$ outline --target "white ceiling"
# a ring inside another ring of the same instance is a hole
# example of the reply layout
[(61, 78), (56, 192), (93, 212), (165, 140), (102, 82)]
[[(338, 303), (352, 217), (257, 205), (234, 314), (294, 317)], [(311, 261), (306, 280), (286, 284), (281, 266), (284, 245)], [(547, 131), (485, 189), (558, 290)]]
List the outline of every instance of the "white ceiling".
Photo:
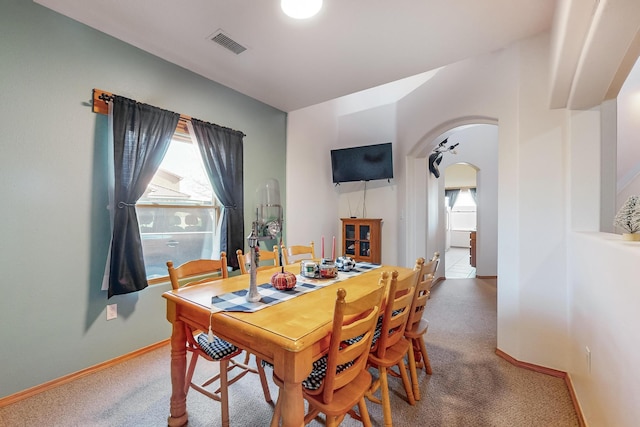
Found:
[[(155, 55), (279, 109), (287, 112), (429, 71), (466, 58), (500, 49), (516, 41), (539, 33), (551, 28), (556, 0), (325, 0), (321, 12), (311, 20), (299, 21), (286, 17), (279, 8), (280, 0), (193, 0), (186, 2), (171, 0), (35, 0), (35, 2)], [(211, 41), (209, 37), (219, 30), (248, 49), (237, 55)]]

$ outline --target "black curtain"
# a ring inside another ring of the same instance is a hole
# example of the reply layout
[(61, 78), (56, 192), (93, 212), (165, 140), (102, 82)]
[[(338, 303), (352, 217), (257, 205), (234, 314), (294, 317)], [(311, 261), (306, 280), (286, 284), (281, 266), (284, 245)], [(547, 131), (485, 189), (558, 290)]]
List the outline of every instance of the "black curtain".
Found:
[[(224, 209), (222, 218), (220, 242), (220, 250), (229, 254), (244, 248), (244, 217), (243, 194), (243, 133), (238, 131), (201, 121), (193, 118), (191, 121), (203, 162), (213, 188)], [(234, 270), (239, 268), (237, 258), (233, 256), (228, 256), (228, 263)]]
[(458, 196), (460, 191), (460, 189), (451, 189), (449, 190), (445, 190), (445, 196), (450, 198), (449, 199), (449, 207), (452, 209)]
[(167, 111), (118, 96), (114, 96), (112, 109), (114, 149), (114, 183), (113, 230), (110, 259), (108, 297), (139, 291), (148, 286), (135, 205), (144, 192), (159, 166), (167, 150), (179, 119), (179, 114)]
[(477, 192), (476, 188), (470, 188), (469, 190), (471, 195), (473, 199), (477, 206)]

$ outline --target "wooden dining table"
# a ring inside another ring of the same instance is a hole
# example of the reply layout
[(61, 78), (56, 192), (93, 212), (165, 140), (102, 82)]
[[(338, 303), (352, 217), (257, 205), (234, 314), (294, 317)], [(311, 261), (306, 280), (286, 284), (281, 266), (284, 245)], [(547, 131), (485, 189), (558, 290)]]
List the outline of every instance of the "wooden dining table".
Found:
[[(185, 323), (194, 330), (208, 330), (210, 321), (214, 334), (273, 364), (276, 375), (284, 381), (280, 391), (282, 406), (282, 426), (304, 426), (304, 405), (301, 382), (310, 374), (313, 361), (320, 357), (324, 349), (325, 338), (330, 331), (337, 289), (344, 288), (347, 292), (347, 298), (356, 298), (368, 292), (378, 281), (382, 272), (397, 270), (401, 276), (412, 273), (410, 268), (383, 265), (352, 277), (332, 283), (315, 290), (254, 312), (218, 311), (212, 308), (212, 297), (249, 288), (249, 274), (239, 275), (165, 292), (163, 296), (167, 301), (167, 318), (172, 324), (171, 349), (171, 372), (172, 390), (168, 426), (182, 426), (188, 422), (185, 387), (186, 359), (186, 332)], [(257, 285), (269, 283), (272, 275), (281, 269), (277, 267), (257, 272)], [(301, 267), (296, 263), (284, 268), (291, 273), (298, 274)]]

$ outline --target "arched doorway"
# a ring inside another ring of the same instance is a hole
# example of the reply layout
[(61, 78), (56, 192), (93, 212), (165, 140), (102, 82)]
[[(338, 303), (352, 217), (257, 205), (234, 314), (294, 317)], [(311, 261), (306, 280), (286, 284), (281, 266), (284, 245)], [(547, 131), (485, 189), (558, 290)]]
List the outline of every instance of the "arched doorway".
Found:
[[(476, 273), (477, 277), (497, 277), (498, 171), (498, 126), (494, 120), (478, 118), (461, 119), (429, 134), (409, 153), (408, 163), (407, 208), (406, 254), (408, 259), (432, 254), (437, 250), (441, 255), (446, 253), (446, 231), (445, 182), (441, 175), (439, 179), (429, 172), (428, 157), (434, 148), (447, 137), (450, 144), (458, 144), (455, 155), (451, 152), (444, 155), (439, 168), (444, 171), (449, 166), (456, 163), (465, 163), (474, 165), (477, 170), (478, 205), (477, 218), (477, 256)], [(443, 277), (447, 267), (445, 257), (440, 256), (442, 261), (436, 276)]]

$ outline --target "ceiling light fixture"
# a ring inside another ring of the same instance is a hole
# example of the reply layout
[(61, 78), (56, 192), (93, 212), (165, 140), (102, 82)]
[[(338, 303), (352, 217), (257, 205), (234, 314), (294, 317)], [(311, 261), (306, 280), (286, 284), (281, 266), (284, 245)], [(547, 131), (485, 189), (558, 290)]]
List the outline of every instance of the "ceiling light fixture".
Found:
[(290, 17), (296, 19), (306, 19), (311, 17), (318, 13), (322, 6), (322, 0), (281, 0), (281, 7), (284, 13)]

